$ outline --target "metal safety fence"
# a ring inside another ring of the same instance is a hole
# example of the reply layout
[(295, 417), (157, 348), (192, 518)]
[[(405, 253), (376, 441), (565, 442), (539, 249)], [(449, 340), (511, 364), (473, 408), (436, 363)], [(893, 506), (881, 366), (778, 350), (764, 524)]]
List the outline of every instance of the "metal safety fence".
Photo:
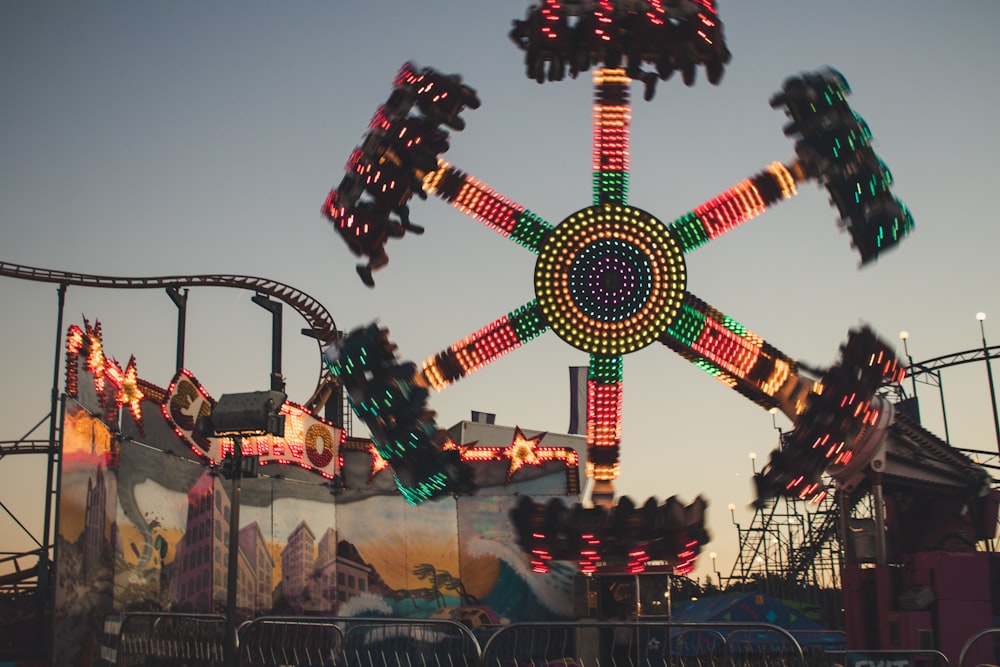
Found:
[(239, 629), (241, 667), (261, 667), (270, 665), (380, 667), (479, 667), (481, 655), (480, 644), (470, 629), (458, 622), (445, 619), (260, 617), (244, 624)]
[[(267, 616), (247, 621), (238, 628), (238, 662), (241, 667), (752, 667), (948, 667), (950, 661), (937, 650), (887, 651), (848, 651), (842, 632), (794, 632), (764, 623), (677, 623), (659, 620), (520, 623), (472, 629), (460, 622), (445, 619)], [(122, 613), (106, 630), (117, 627), (119, 636), (112, 638), (115, 650), (103, 654), (105, 664), (127, 667), (224, 667), (225, 621), (222, 615), (151, 613)], [(983, 646), (1000, 644), (1000, 627), (973, 634), (964, 647), (958, 667), (976, 667), (982, 663)]]
[[(443, 619), (300, 617), (266, 616), (242, 623), (237, 632), (237, 656), (240, 667), (340, 667), (349, 665), (360, 667), (480, 667), (481, 646), (473, 632), (459, 622)], [(221, 615), (144, 612), (108, 616), (100, 654), (103, 664), (121, 667), (224, 667), (225, 617)]]
[(1000, 626), (982, 630), (972, 635), (964, 644), (960, 653), (958, 667), (995, 667), (1000, 659)]
[[(580, 621), (542, 624), (520, 623), (503, 626), (485, 643), (481, 664), (485, 667), (688, 667), (728, 666), (755, 667), (759, 665), (794, 666), (823, 663), (807, 660), (807, 656), (814, 657), (790, 632), (776, 626), (762, 623), (679, 623), (666, 621), (641, 620), (637, 621)], [(831, 646), (842, 642), (839, 633), (830, 633)]]
[(949, 660), (942, 652), (930, 649), (915, 649), (911, 650), (884, 650), (840, 651), (830, 652), (829, 656), (834, 660), (833, 664), (846, 667), (949, 667)]
[(148, 612), (123, 613), (119, 617), (119, 633), (114, 664), (118, 667), (219, 667), (223, 664), (223, 647), (225, 643), (225, 616), (215, 614), (183, 614)]

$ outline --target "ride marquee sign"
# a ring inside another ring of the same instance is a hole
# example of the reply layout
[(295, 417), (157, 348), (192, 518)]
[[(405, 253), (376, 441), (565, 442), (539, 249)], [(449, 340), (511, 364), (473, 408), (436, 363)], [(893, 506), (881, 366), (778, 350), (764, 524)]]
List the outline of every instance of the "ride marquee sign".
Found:
[[(279, 412), (285, 416), (285, 433), (283, 437), (267, 435), (242, 438), (242, 456), (257, 456), (261, 464), (277, 463), (298, 465), (332, 479), (339, 468), (339, 451), (345, 436), (345, 431), (317, 417), (302, 407), (286, 401)], [(163, 416), (176, 432), (198, 455), (218, 464), (234, 446), (233, 439), (228, 437), (209, 437), (200, 433), (196, 427), (198, 420), (210, 414), (215, 401), (189, 371), (181, 369), (170, 384), (162, 408)]]
[[(145, 434), (143, 408), (159, 402), (163, 417), (179, 438), (189, 445), (197, 455), (218, 464), (233, 447), (233, 438), (203, 436), (196, 428), (197, 420), (211, 413), (215, 401), (191, 373), (184, 369), (179, 370), (166, 391), (138, 378), (134, 355), (124, 368), (115, 360), (105, 355), (100, 321), (92, 324), (85, 320), (83, 328), (73, 325), (67, 332), (66, 351), (67, 357), (66, 392), (116, 433), (123, 408), (129, 411), (139, 432)], [(342, 466), (340, 451), (346, 437), (344, 430), (318, 417), (299, 405), (286, 401), (279, 412), (286, 417), (284, 437), (255, 436), (242, 439), (243, 456), (256, 456), (261, 464), (294, 464), (333, 480)]]

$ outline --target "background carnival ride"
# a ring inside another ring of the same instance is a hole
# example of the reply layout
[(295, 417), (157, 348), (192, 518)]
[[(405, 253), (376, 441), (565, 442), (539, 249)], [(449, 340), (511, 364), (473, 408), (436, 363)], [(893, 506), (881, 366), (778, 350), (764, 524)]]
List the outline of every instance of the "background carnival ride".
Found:
[[(708, 535), (702, 530), (703, 500), (685, 508), (674, 497), (662, 506), (652, 497), (639, 510), (628, 497), (614, 502), (621, 432), (623, 356), (659, 341), (768, 410), (781, 410), (795, 424), (754, 479), (760, 507), (782, 497), (821, 501), (828, 491), (822, 475), (833, 476), (840, 501), (840, 530), (844, 536), (859, 485), (872, 483), (875, 573), (861, 570), (852, 544), (847, 554), (849, 644), (856, 646), (895, 648), (921, 641), (958, 655), (961, 631), (990, 624), (988, 595), (960, 614), (919, 612), (931, 602), (913, 602), (913, 588), (927, 588), (946, 567), (959, 572), (964, 565), (942, 565), (948, 557), (913, 565), (904, 554), (927, 548), (967, 552), (994, 535), (997, 509), (987, 474), (964, 455), (951, 451), (876, 393), (883, 384), (898, 385), (904, 373), (890, 346), (866, 328), (851, 331), (836, 364), (824, 370), (806, 368), (688, 291), (684, 255), (723, 235), (796, 192), (796, 185), (811, 178), (826, 188), (864, 265), (896, 245), (914, 226), (908, 210), (890, 191), (891, 172), (871, 148), (869, 126), (846, 103), (851, 90), (839, 71), (828, 69), (789, 78), (770, 102), (790, 116), (784, 134), (795, 138), (796, 159), (787, 165), (777, 163), (668, 224), (628, 204), (630, 82), (641, 78), (650, 101), (657, 81), (680, 71), (685, 84), (694, 84), (696, 68), (703, 65), (710, 83), (718, 83), (730, 58), (714, 2), (638, 3), (626, 10), (609, 1), (580, 5), (549, 0), (515, 23), (510, 37), (524, 50), (527, 75), (542, 84), (594, 68), (593, 203), (554, 225), (437, 157), (449, 147), (442, 126), (463, 130), (462, 109), (479, 107), (478, 95), (459, 78), (408, 63), (398, 73), (390, 99), (376, 111), (362, 147), (351, 155), (344, 180), (330, 194), (322, 210), (355, 253), (371, 259), (357, 270), (366, 284), (374, 286), (370, 270), (386, 265), (385, 240), (404, 236), (412, 193), (437, 195), (472, 218), (539, 255), (534, 270), (535, 298), (421, 363), (398, 363), (387, 331), (374, 325), (353, 331), (327, 358), (384, 457), (402, 472), (396, 482), (411, 502), (469, 488), (462, 468), (434, 458), (442, 442), (426, 403), (428, 387), (441, 390), (549, 330), (590, 357), (587, 398), (587, 474), (593, 481), (593, 507), (524, 499), (512, 516), (535, 570), (546, 573), (551, 559), (577, 560), (581, 572), (594, 573), (608, 566), (636, 574), (655, 562), (687, 573)], [(892, 515), (894, 551), (909, 572), (903, 585), (887, 568), (886, 511)], [(989, 579), (987, 558), (975, 556), (975, 582)], [(892, 610), (892, 623), (878, 622)]]
[(685, 509), (674, 500), (660, 507), (651, 498), (640, 512), (627, 500), (611, 509), (619, 466), (624, 356), (659, 341), (768, 410), (779, 409), (796, 424), (795, 435), (756, 477), (759, 502), (781, 495), (813, 500), (826, 492), (819, 476), (830, 467), (846, 479), (865, 465), (892, 415), (874, 395), (880, 384), (897, 382), (903, 375), (890, 347), (865, 329), (851, 333), (836, 367), (810, 375), (800, 364), (689, 291), (684, 255), (722, 236), (797, 192), (796, 184), (811, 178), (827, 188), (864, 265), (895, 245), (913, 227), (909, 212), (890, 192), (891, 174), (871, 148), (868, 126), (846, 103), (850, 90), (842, 74), (830, 69), (789, 78), (771, 103), (792, 118), (784, 133), (796, 138), (796, 159), (787, 165), (776, 163), (668, 224), (628, 204), (631, 80), (642, 77), (650, 100), (655, 82), (678, 71), (689, 86), (702, 65), (710, 82), (717, 84), (730, 57), (714, 3), (644, 3), (626, 11), (609, 2), (569, 9), (554, 0), (529, 11), (526, 21), (516, 21), (510, 37), (524, 50), (528, 75), (543, 83), (594, 68), (593, 203), (554, 225), (437, 157), (449, 147), (444, 127), (463, 129), (462, 110), (480, 106), (477, 94), (458, 77), (405, 63), (386, 103), (377, 109), (361, 147), (351, 155), (343, 181), (330, 194), (322, 209), (354, 252), (373, 260), (358, 270), (369, 284), (372, 268), (385, 264), (385, 240), (403, 235), (412, 195), (432, 193), (538, 256), (534, 274), (535, 298), (420, 364), (398, 364), (386, 331), (373, 326), (353, 331), (331, 356), (331, 371), (343, 380), (358, 415), (366, 421), (384, 457), (400, 471), (400, 489), (414, 502), (466, 486), (460, 468), (434, 462), (436, 425), (425, 405), (429, 387), (439, 391), (549, 330), (590, 357), (587, 399), (588, 476), (594, 480), (595, 508), (578, 508), (569, 522), (564, 508), (525, 505), (518, 516), (524, 546), (541, 572), (550, 558), (575, 558), (587, 572), (614, 552), (637, 572), (646, 560), (667, 561), (686, 573), (707, 536), (701, 531), (703, 500)]

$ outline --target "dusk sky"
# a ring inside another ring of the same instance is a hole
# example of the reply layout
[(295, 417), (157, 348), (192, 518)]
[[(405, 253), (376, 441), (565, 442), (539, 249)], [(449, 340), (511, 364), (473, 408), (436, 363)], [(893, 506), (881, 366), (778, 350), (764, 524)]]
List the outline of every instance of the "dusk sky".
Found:
[[(389, 242), (390, 265), (375, 274), (376, 289), (363, 286), (353, 268), (357, 261), (319, 211), (404, 61), (460, 74), (480, 95), (482, 107), (464, 112), (467, 128), (453, 133), (446, 160), (554, 224), (591, 203), (591, 76), (540, 85), (524, 75), (523, 55), (506, 36), (513, 19), (523, 17), (528, 3), (520, 0), (229, 2), (66, 1), (0, 3), (0, 261), (50, 269), (122, 277), (240, 273), (290, 284), (325, 304), (343, 331), (377, 320), (390, 329), (401, 358), (419, 362), (533, 299), (534, 255), (435, 198), (412, 202), (412, 217), (427, 233)], [(687, 257), (688, 289), (792, 357), (818, 367), (833, 363), (849, 329), (867, 322), (902, 354), (899, 331), (909, 331), (909, 352), (918, 361), (982, 345), (976, 312), (984, 311), (987, 339), (1000, 342), (996, 204), (1000, 134), (997, 130), (1000, 5), (996, 0), (837, 0), (720, 0), (720, 14), (733, 58), (719, 86), (709, 85), (702, 70), (690, 89), (677, 77), (662, 83), (650, 103), (633, 87), (630, 203), (669, 222), (774, 162), (794, 159), (793, 141), (781, 134), (787, 118), (767, 103), (788, 76), (830, 65), (844, 74), (854, 92), (848, 101), (872, 129), (875, 150), (893, 172), (895, 193), (912, 211), (917, 228), (901, 245), (862, 270), (824, 190), (805, 182), (798, 196)], [(706, 574), (710, 550), (727, 576), (739, 551), (727, 504), (745, 527), (751, 521), (751, 451), (762, 465), (782, 429), (791, 428), (657, 343), (625, 358), (621, 492), (635, 499), (706, 496), (712, 537), (698, 572)], [(444, 429), (477, 411), (496, 412), (497, 423), (534, 431), (566, 432), (569, 418), (568, 369), (589, 359), (550, 332), (430, 399)], [(250, 301), (251, 292), (195, 287), (189, 295), (186, 365), (214, 396), (268, 388), (270, 368), (270, 315)], [(4, 330), (1, 348), (0, 441), (20, 438), (47, 414), (53, 375), (57, 286), (0, 277)], [(175, 372), (176, 309), (164, 292), (68, 288), (65, 326), (101, 321), (106, 353), (124, 365), (134, 353), (141, 378), (166, 387)], [(994, 451), (997, 446), (984, 364), (948, 369), (943, 378), (951, 442), (960, 447)], [(0, 501), (40, 539), (44, 457), (10, 456), (0, 459)], [(305, 402), (315, 387), (321, 363), (316, 343), (298, 333), (305, 323), (285, 308), (283, 366), (290, 401)], [(30, 550), (34, 543), (0, 507), (0, 552)], [(926, 427), (944, 437), (937, 388), (918, 386)]]

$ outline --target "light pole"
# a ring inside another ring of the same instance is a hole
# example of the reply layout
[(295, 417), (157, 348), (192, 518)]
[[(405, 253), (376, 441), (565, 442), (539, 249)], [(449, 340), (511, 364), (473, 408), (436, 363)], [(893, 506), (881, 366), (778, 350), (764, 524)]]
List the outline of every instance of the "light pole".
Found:
[(229, 541), (224, 648), (224, 667), (238, 667), (237, 606), (240, 492), (243, 470), (242, 441), (245, 436), (269, 435), (284, 436), (284, 415), (279, 414), (286, 397), (285, 392), (273, 390), (238, 394), (223, 394), (207, 417), (202, 418), (196, 426), (203, 435), (214, 437), (232, 437), (234, 445), (230, 465), (223, 464), (223, 475), (231, 478)]
[(774, 429), (778, 432), (779, 440), (779, 445), (781, 444), (782, 430), (776, 423), (776, 415), (779, 410), (775, 407), (771, 407), (768, 411), (772, 418), (772, 425)]
[[(727, 586), (731, 588), (736, 577), (735, 573), (739, 567), (740, 574), (737, 580), (745, 592), (748, 579), (748, 567), (753, 564), (744, 560), (744, 549), (747, 537), (735, 516), (736, 505), (729, 502), (728, 507), (730, 513), (732, 524), (736, 527), (738, 536), (738, 555), (730, 575), (727, 580)], [(754, 529), (751, 527), (745, 533), (751, 533)]]
[(919, 404), (917, 396), (917, 388), (916, 377), (913, 371), (913, 360), (908, 350), (908, 342), (909, 332), (904, 330), (899, 333), (899, 337), (903, 343), (904, 349), (904, 354), (906, 355), (912, 386), (914, 403), (916, 407), (916, 415), (919, 423)]
[(987, 318), (985, 312), (978, 312), (975, 317), (979, 321), (981, 332), (984, 357), (986, 366), (991, 399), (991, 403), (998, 449), (998, 453), (1000, 453), (1000, 415), (998, 417), (995, 387), (992, 372), (989, 352), (985, 336), (984, 320)]
[(233, 450), (231, 476), (227, 584), (224, 661), (226, 667), (236, 667), (238, 663), (237, 655), (238, 649), (237, 624), (236, 620), (237, 606), (239, 533), (241, 480), (243, 475), (242, 466), (242, 436), (234, 434), (232, 438), (233, 442)]

